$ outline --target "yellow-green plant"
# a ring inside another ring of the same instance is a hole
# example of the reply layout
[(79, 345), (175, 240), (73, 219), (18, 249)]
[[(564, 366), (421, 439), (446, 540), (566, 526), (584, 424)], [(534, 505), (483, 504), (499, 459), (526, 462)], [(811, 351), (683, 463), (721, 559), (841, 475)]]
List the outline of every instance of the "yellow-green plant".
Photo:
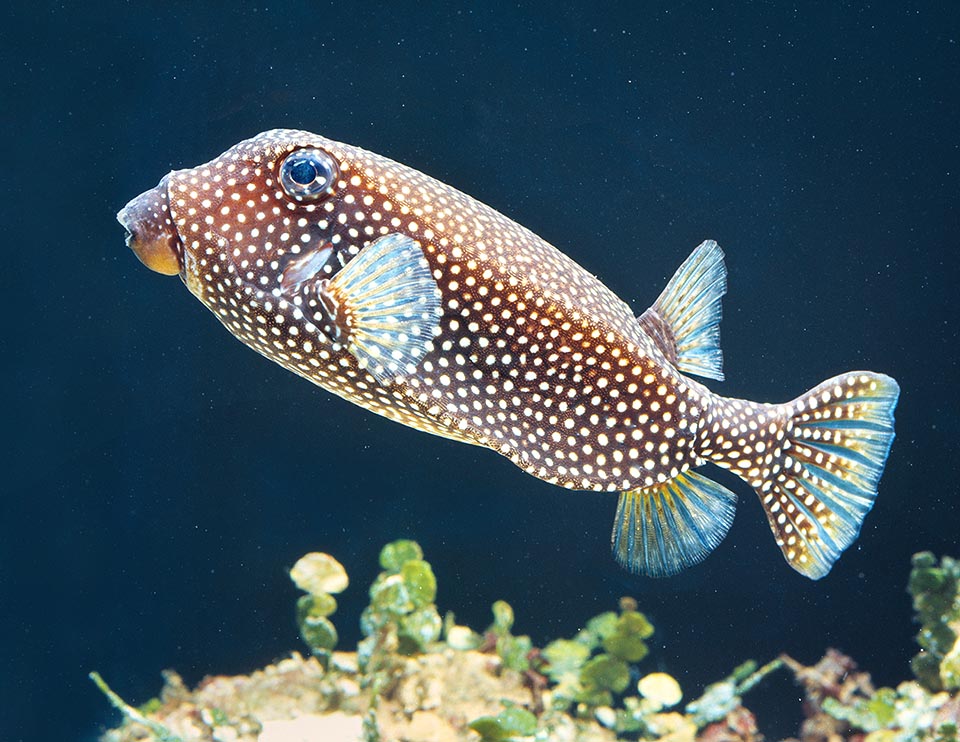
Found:
[(313, 653), (327, 668), (330, 656), (338, 641), (338, 635), (335, 627), (329, 618), (336, 610), (337, 602), (333, 595), (346, 589), (349, 584), (348, 576), (343, 566), (334, 558), (328, 554), (313, 552), (299, 559), (290, 572), (291, 578), (298, 587), (308, 593), (297, 600), (296, 613), (301, 637)]

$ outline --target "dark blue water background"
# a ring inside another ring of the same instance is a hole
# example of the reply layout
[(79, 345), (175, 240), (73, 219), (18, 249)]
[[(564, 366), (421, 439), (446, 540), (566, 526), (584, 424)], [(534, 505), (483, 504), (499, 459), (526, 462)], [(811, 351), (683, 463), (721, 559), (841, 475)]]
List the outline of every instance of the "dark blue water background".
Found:
[[(208, 673), (243, 673), (299, 648), (287, 569), (302, 553), (319, 548), (337, 555), (355, 579), (335, 618), (349, 646), (381, 544), (399, 536), (420, 540), (439, 578), (439, 607), (482, 629), (492, 601), (505, 598), (516, 608), (517, 628), (540, 642), (576, 631), (585, 619), (633, 594), (658, 629), (646, 667), (675, 673), (690, 696), (746, 658), (766, 660), (784, 650), (807, 662), (836, 645), (889, 685), (907, 677), (914, 629), (904, 585), (913, 551), (958, 552), (958, 312), (960, 14), (955, 2), (935, 3), (579, 3), (81, 3), (15, 2), (7, 5), (0, 35), (2, 110), (4, 472), (0, 514), (0, 740), (90, 740), (116, 716), (85, 676), (96, 668), (127, 698), (140, 703), (159, 690), (161, 669), (175, 667), (192, 684)], [(116, 210), (170, 169), (203, 163), (242, 138), (277, 126), (303, 127), (383, 153), (459, 187), (541, 234), (599, 276), (641, 313), (696, 243), (714, 237), (726, 250), (731, 281), (722, 328), (728, 382), (711, 386), (726, 395), (781, 402), (841, 370), (868, 368), (893, 374), (903, 387), (894, 446), (878, 500), (858, 540), (824, 581), (811, 582), (785, 565), (750, 489), (721, 475), (743, 498), (731, 533), (705, 564), (658, 583), (629, 577), (608, 555), (614, 497), (564, 491), (539, 482), (492, 453), (427, 436), (365, 413), (270, 364), (230, 337), (177, 280), (150, 273), (125, 249)], [(797, 690), (783, 677), (759, 690), (751, 703), (773, 735), (793, 732), (801, 715)]]

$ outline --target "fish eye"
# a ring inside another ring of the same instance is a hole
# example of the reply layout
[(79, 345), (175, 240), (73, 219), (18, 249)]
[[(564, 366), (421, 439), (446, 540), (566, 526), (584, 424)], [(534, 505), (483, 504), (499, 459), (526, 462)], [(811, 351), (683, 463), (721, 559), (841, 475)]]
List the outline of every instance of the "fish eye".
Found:
[(336, 162), (330, 154), (320, 149), (310, 148), (298, 150), (288, 155), (281, 163), (279, 169), (279, 182), (286, 194), (297, 201), (314, 201), (332, 194), (339, 172)]

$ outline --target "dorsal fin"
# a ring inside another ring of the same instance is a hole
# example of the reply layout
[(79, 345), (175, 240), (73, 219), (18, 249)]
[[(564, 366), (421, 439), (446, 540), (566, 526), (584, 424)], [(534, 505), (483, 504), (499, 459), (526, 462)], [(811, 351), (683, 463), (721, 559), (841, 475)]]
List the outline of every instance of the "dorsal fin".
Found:
[(707, 240), (699, 245), (676, 272), (654, 305), (638, 318), (641, 326), (679, 370), (706, 378), (724, 380), (719, 335), (719, 324), (721, 316), (721, 299), (726, 290), (726, 272), (721, 249), (714, 240)]

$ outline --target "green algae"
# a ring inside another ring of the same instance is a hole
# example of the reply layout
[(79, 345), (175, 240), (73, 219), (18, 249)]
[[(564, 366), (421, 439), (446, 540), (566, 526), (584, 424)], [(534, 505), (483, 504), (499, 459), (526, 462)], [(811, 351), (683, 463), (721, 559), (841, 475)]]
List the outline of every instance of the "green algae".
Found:
[(911, 742), (925, 740), (947, 742), (957, 739), (957, 722), (950, 714), (960, 715), (960, 703), (949, 694), (960, 689), (960, 561), (945, 556), (939, 562), (930, 551), (914, 554), (907, 589), (912, 597), (916, 620), (921, 627), (916, 639), (922, 650), (910, 663), (917, 681), (903, 682), (895, 688), (884, 687), (868, 692), (858, 692), (844, 700), (828, 697), (822, 701), (823, 711), (833, 718), (844, 721), (857, 731), (868, 733), (870, 742)]
[(653, 626), (636, 608), (635, 602), (629, 599), (622, 602), (620, 613), (608, 611), (591, 618), (573, 639), (558, 639), (547, 645), (540, 654), (546, 663), (540, 671), (555, 684), (552, 693), (552, 708), (565, 710), (573, 704), (577, 704), (577, 713), (582, 716), (593, 715), (598, 708), (611, 706), (617, 698), (625, 692), (630, 682), (632, 666), (644, 659), (649, 651), (645, 642), (654, 632)]
[(848, 722), (854, 729), (873, 734), (873, 739), (889, 742), (919, 742), (923, 740), (944, 740), (957, 733), (955, 722), (938, 721), (938, 712), (951, 700), (946, 692), (932, 694), (917, 682), (908, 681), (900, 684), (896, 689), (885, 687), (877, 689), (871, 696), (858, 697), (851, 702), (845, 704), (833, 698), (826, 698), (823, 703), (823, 710), (834, 718)]
[(913, 556), (912, 563), (913, 567), (908, 584), (917, 621), (922, 625), (916, 639), (922, 651), (912, 659), (911, 667), (918, 681), (929, 691), (955, 691), (960, 689), (960, 602), (960, 561), (944, 556), (939, 563), (931, 552), (921, 552)]
[(297, 603), (297, 619), (302, 640), (307, 644), (313, 654), (319, 657), (325, 657), (336, 647), (338, 640), (338, 635), (335, 627), (328, 617), (334, 611), (329, 611), (329, 606), (318, 600), (316, 596), (302, 596)]
[(529, 656), (533, 648), (532, 642), (529, 636), (525, 635), (514, 636), (511, 632), (514, 622), (514, 610), (506, 601), (498, 600), (491, 607), (494, 619), (492, 624), (487, 628), (486, 634), (495, 638), (495, 650), (506, 668), (522, 673), (530, 670), (530, 661)]
[(400, 540), (385, 544), (378, 557), (382, 569), (369, 589), (370, 603), (361, 615), (361, 630), (365, 638), (359, 642), (357, 649), (362, 687), (371, 690), (370, 708), (364, 717), (363, 730), (365, 742), (376, 742), (379, 738), (376, 716), (382, 694), (389, 685), (398, 663), (398, 658), (424, 652), (440, 637), (444, 625), (434, 603), (437, 589), (436, 580), (430, 564), (424, 560), (421, 547), (415, 541)]
[(534, 735), (537, 729), (537, 717), (532, 713), (518, 706), (510, 705), (495, 717), (481, 717), (471, 722), (468, 726), (480, 735), (481, 742), (508, 742), (519, 737), (528, 737)]
[[(957, 634), (960, 630), (960, 563), (945, 557), (938, 563), (929, 552), (915, 555), (909, 586), (921, 628), (918, 638), (922, 651), (912, 664), (918, 680), (874, 690), (866, 673), (853, 672), (854, 662), (832, 650), (816, 666), (806, 667), (784, 655), (761, 666), (749, 659), (681, 709), (682, 688), (672, 676), (644, 669), (654, 628), (632, 599), (622, 599), (618, 611), (607, 611), (591, 618), (572, 637), (556, 639), (539, 650), (528, 635), (514, 635), (515, 612), (504, 600), (492, 604), (493, 621), (482, 634), (457, 624), (451, 612), (442, 621), (436, 605), (437, 580), (418, 543), (403, 539), (387, 544), (379, 554), (381, 570), (369, 588), (369, 603), (361, 617), (362, 636), (353, 662), (332, 658), (338, 639), (332, 618), (338, 607), (333, 594), (350, 584), (345, 570), (332, 556), (316, 553), (305, 556), (291, 571), (291, 578), (307, 593), (297, 600), (296, 617), (301, 637), (323, 669), (312, 694), (324, 698), (324, 710), (352, 714), (366, 742), (380, 741), (383, 703), (397, 704), (395, 694), (411, 673), (430, 665), (429, 658), (471, 657), (483, 664), (483, 651), (500, 662), (489, 671), (529, 690), (529, 701), (503, 700), (498, 710), (462, 722), (460, 739), (500, 742), (515, 740), (598, 739), (664, 740), (686, 742), (698, 739), (752, 740), (756, 721), (744, 704), (744, 696), (773, 671), (786, 667), (805, 688), (809, 729), (832, 729), (835, 738), (883, 742), (956, 742), (960, 699), (948, 692), (957, 690)], [(188, 693), (181, 683), (137, 710), (127, 704), (94, 672), (91, 677), (136, 733), (130, 738), (177, 742), (187, 737), (162, 721)], [(259, 729), (258, 722), (241, 703), (242, 712), (222, 710), (217, 703), (201, 705), (188, 717), (213, 729)]]
[(403, 540), (387, 544), (380, 552), (380, 563), (383, 569), (375, 579), (369, 590), (370, 603), (361, 615), (361, 630), (365, 637), (358, 646), (361, 668), (368, 667), (375, 656), (383, 658), (384, 652), (393, 652), (404, 656), (426, 651), (429, 645), (439, 639), (443, 625), (435, 604), (437, 586), (432, 567), (423, 558), (422, 550), (416, 542)]
[(379, 562), (383, 570), (391, 574), (397, 574), (402, 568), (407, 561), (423, 560), (423, 551), (417, 542), (410, 540), (396, 540), (384, 546), (379, 555)]
[(338, 643), (338, 632), (329, 617), (337, 610), (337, 602), (331, 593), (340, 593), (348, 587), (349, 581), (345, 568), (335, 558), (323, 553), (313, 552), (299, 559), (290, 571), (290, 577), (298, 587), (308, 593), (297, 600), (296, 617), (301, 637), (316, 657), (327, 667), (331, 653)]
[(687, 705), (686, 710), (687, 714), (699, 729), (713, 722), (718, 722), (737, 710), (742, 706), (742, 697), (756, 686), (763, 678), (784, 666), (783, 659), (776, 658), (759, 669), (755, 661), (749, 660), (736, 667), (730, 675), (722, 680), (708, 686), (701, 697)]
[(653, 635), (654, 629), (644, 615), (634, 610), (625, 610), (615, 621), (612, 632), (602, 638), (602, 646), (607, 653), (625, 662), (635, 663), (640, 661), (646, 657), (649, 651), (644, 640)]

